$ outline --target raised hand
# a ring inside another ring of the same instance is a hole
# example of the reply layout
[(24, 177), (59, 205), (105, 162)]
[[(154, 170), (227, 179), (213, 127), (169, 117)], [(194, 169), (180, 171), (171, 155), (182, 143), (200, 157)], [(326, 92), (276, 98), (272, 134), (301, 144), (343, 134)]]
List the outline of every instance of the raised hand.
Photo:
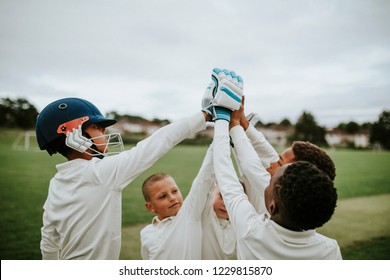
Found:
[(208, 86), (202, 100), (202, 110), (212, 116), (212, 120), (222, 119), (230, 121), (230, 117), (231, 111), (238, 110), (241, 105), (243, 93), (243, 81), (242, 77), (237, 75), (234, 71), (232, 71), (225, 69), (214, 68), (212, 72), (212, 82)]

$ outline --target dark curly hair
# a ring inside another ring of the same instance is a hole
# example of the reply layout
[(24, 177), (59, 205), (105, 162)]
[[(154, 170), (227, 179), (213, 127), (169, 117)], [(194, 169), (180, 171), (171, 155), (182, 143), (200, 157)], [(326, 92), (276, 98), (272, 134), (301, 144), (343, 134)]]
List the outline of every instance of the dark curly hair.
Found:
[(297, 230), (308, 230), (317, 228), (329, 221), (333, 214), (336, 206), (337, 196), (337, 192), (331, 179), (321, 170), (311, 163), (303, 161), (299, 161), (287, 166), (283, 174), (275, 183), (275, 194), (283, 220)]
[(305, 141), (294, 141), (292, 145), (292, 149), (295, 156), (295, 161), (307, 161), (313, 164), (323, 171), (334, 181), (336, 174), (335, 165), (333, 161), (326, 152), (317, 146), (309, 142)]

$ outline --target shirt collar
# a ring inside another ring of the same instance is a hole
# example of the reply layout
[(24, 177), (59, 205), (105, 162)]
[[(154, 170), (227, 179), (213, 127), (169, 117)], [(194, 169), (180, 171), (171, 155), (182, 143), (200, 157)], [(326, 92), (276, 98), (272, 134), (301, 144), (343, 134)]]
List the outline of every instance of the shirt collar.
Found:
[(279, 236), (285, 240), (287, 242), (293, 244), (307, 244), (312, 237), (315, 236), (316, 232), (315, 230), (298, 231), (294, 231), (287, 229), (283, 227), (271, 220), (270, 221), (274, 229), (278, 232)]
[(158, 224), (167, 222), (172, 220), (173, 218), (174, 217), (169, 217), (165, 218), (162, 220), (159, 219), (158, 216), (155, 216), (152, 221), (153, 226), (154, 225), (158, 225)]

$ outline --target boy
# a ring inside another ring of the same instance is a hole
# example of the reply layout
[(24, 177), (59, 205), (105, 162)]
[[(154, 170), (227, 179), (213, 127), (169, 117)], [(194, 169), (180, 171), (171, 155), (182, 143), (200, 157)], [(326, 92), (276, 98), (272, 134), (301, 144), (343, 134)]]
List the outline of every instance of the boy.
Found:
[(184, 201), (179, 188), (173, 178), (167, 174), (161, 173), (153, 174), (145, 180), (142, 186), (142, 190), (145, 200), (145, 207), (152, 213), (156, 215), (151, 223), (141, 230), (141, 255), (143, 260), (156, 259), (186, 259), (188, 260), (201, 259), (201, 253), (202, 227), (201, 223), (202, 213), (208, 196), (213, 186), (214, 178), (213, 172), (212, 149), (212, 144), (208, 150), (202, 165), (197, 176), (193, 182), (190, 192)]
[[(245, 194), (236, 174), (230, 157), (229, 128), (230, 115), (225, 112), (227, 108), (217, 108), (217, 113), (220, 109), (226, 113), (217, 117), (214, 132), (214, 164), (215, 172), (237, 239), (237, 259), (341, 259), (340, 249), (336, 241), (319, 234), (315, 232), (315, 228), (321, 226), (330, 219), (336, 206), (337, 194), (330, 177), (313, 165), (307, 162), (299, 162), (282, 166), (273, 176), (270, 183), (265, 192), (265, 203), (268, 213), (259, 215)], [(265, 169), (262, 165), (258, 166), (264, 174)], [(237, 124), (232, 124), (232, 130)]]
[[(257, 131), (244, 114), (244, 96), (243, 98), (243, 104), (239, 110), (232, 112), (230, 124), (230, 134), (234, 147), (234, 154), (240, 173), (240, 178), (244, 183), (246, 187), (246, 192), (250, 201), (254, 206), (258, 212), (260, 214), (266, 211), (264, 203), (264, 191), (271, 177), (282, 165), (299, 161), (307, 161), (313, 164), (326, 173), (333, 181), (335, 177), (335, 167), (334, 163), (327, 153), (315, 145), (309, 142), (299, 141), (293, 142), (292, 146), (283, 151), (279, 156), (260, 131)], [(261, 164), (264, 168), (258, 168)]]
[(212, 155), (212, 144), (207, 152), (201, 168), (192, 185), (190, 192), (184, 201), (179, 188), (172, 177), (164, 173), (157, 173), (150, 176), (143, 182), (142, 189), (145, 200), (145, 206), (152, 213), (156, 215), (153, 219), (151, 224), (141, 230), (141, 255), (144, 260), (153, 259), (229, 259), (235, 255), (236, 241), (219, 188), (215, 180)]
[(232, 227), (226, 207), (218, 184), (214, 181), (214, 189), (212, 193), (209, 197), (202, 214), (202, 259), (213, 260), (229, 260), (236, 256), (236, 237)]
[[(51, 155), (59, 152), (69, 161), (57, 165), (57, 174), (51, 179), (47, 199), (44, 205), (42, 236), (40, 245), (43, 259), (119, 259), (121, 244), (121, 194), (124, 188), (140, 174), (152, 165), (174, 146), (192, 134), (204, 129), (209, 116), (203, 112), (175, 122), (160, 129), (152, 135), (139, 143), (133, 148), (108, 157), (111, 144), (124, 148), (119, 134), (106, 134), (106, 127), (110, 126), (117, 121), (104, 117), (95, 105), (86, 100), (78, 98), (65, 98), (53, 102), (46, 106), (38, 116), (36, 124), (36, 131), (38, 143), (41, 150), (46, 150)], [(118, 139), (115, 143), (111, 143), (114, 137)]]
[[(143, 190), (146, 208), (152, 213), (156, 214), (151, 224), (141, 230), (141, 254), (143, 259), (183, 259), (220, 258), (225, 259), (231, 256), (235, 251), (235, 239), (227, 215), (222, 215), (221, 204), (216, 211), (212, 210), (210, 194), (215, 185), (215, 181), (213, 165), (213, 143), (208, 149), (200, 170), (192, 185), (190, 192), (181, 206), (182, 199), (181, 194), (174, 200), (173, 190), (177, 192), (177, 186), (173, 179), (156, 174), (146, 179), (143, 185)], [(216, 104), (221, 104), (232, 109), (240, 107), (241, 99), (230, 91), (242, 87), (242, 79), (230, 71), (214, 68), (212, 75), (213, 82), (208, 87), (202, 101), (202, 110), (210, 116), (215, 115), (214, 108)], [(211, 243), (218, 251), (215, 255), (212, 249), (210, 254), (201, 249)], [(216, 87), (217, 82), (223, 89), (218, 93), (213, 91)], [(173, 211), (165, 211), (171, 205), (177, 205)], [(211, 227), (206, 228), (206, 234), (204, 237), (202, 227), (206, 225)], [(212, 203), (216, 205), (220, 201), (216, 200)]]

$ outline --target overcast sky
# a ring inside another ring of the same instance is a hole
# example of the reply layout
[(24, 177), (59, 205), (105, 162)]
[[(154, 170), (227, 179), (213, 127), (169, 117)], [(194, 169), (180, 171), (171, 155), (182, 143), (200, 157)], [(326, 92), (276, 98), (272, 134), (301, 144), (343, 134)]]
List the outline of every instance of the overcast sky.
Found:
[(390, 1), (350, 0), (297, 1), (261, 0), (234, 1), (210, 0), (154, 0), (0, 0), (0, 97), (25, 97), (40, 111), (50, 102), (63, 97), (79, 97), (87, 99), (99, 107), (103, 114), (113, 110), (121, 114), (140, 115), (150, 119), (154, 117), (175, 120), (198, 111), (205, 88), (210, 80), (211, 70), (215, 67), (232, 69), (243, 77), (246, 100), (246, 112), (258, 112), (263, 122), (279, 122), (285, 117), (294, 123), (303, 111), (311, 113), (320, 125), (331, 126), (342, 122), (355, 121), (360, 123), (377, 120), (380, 113), (390, 108)]

